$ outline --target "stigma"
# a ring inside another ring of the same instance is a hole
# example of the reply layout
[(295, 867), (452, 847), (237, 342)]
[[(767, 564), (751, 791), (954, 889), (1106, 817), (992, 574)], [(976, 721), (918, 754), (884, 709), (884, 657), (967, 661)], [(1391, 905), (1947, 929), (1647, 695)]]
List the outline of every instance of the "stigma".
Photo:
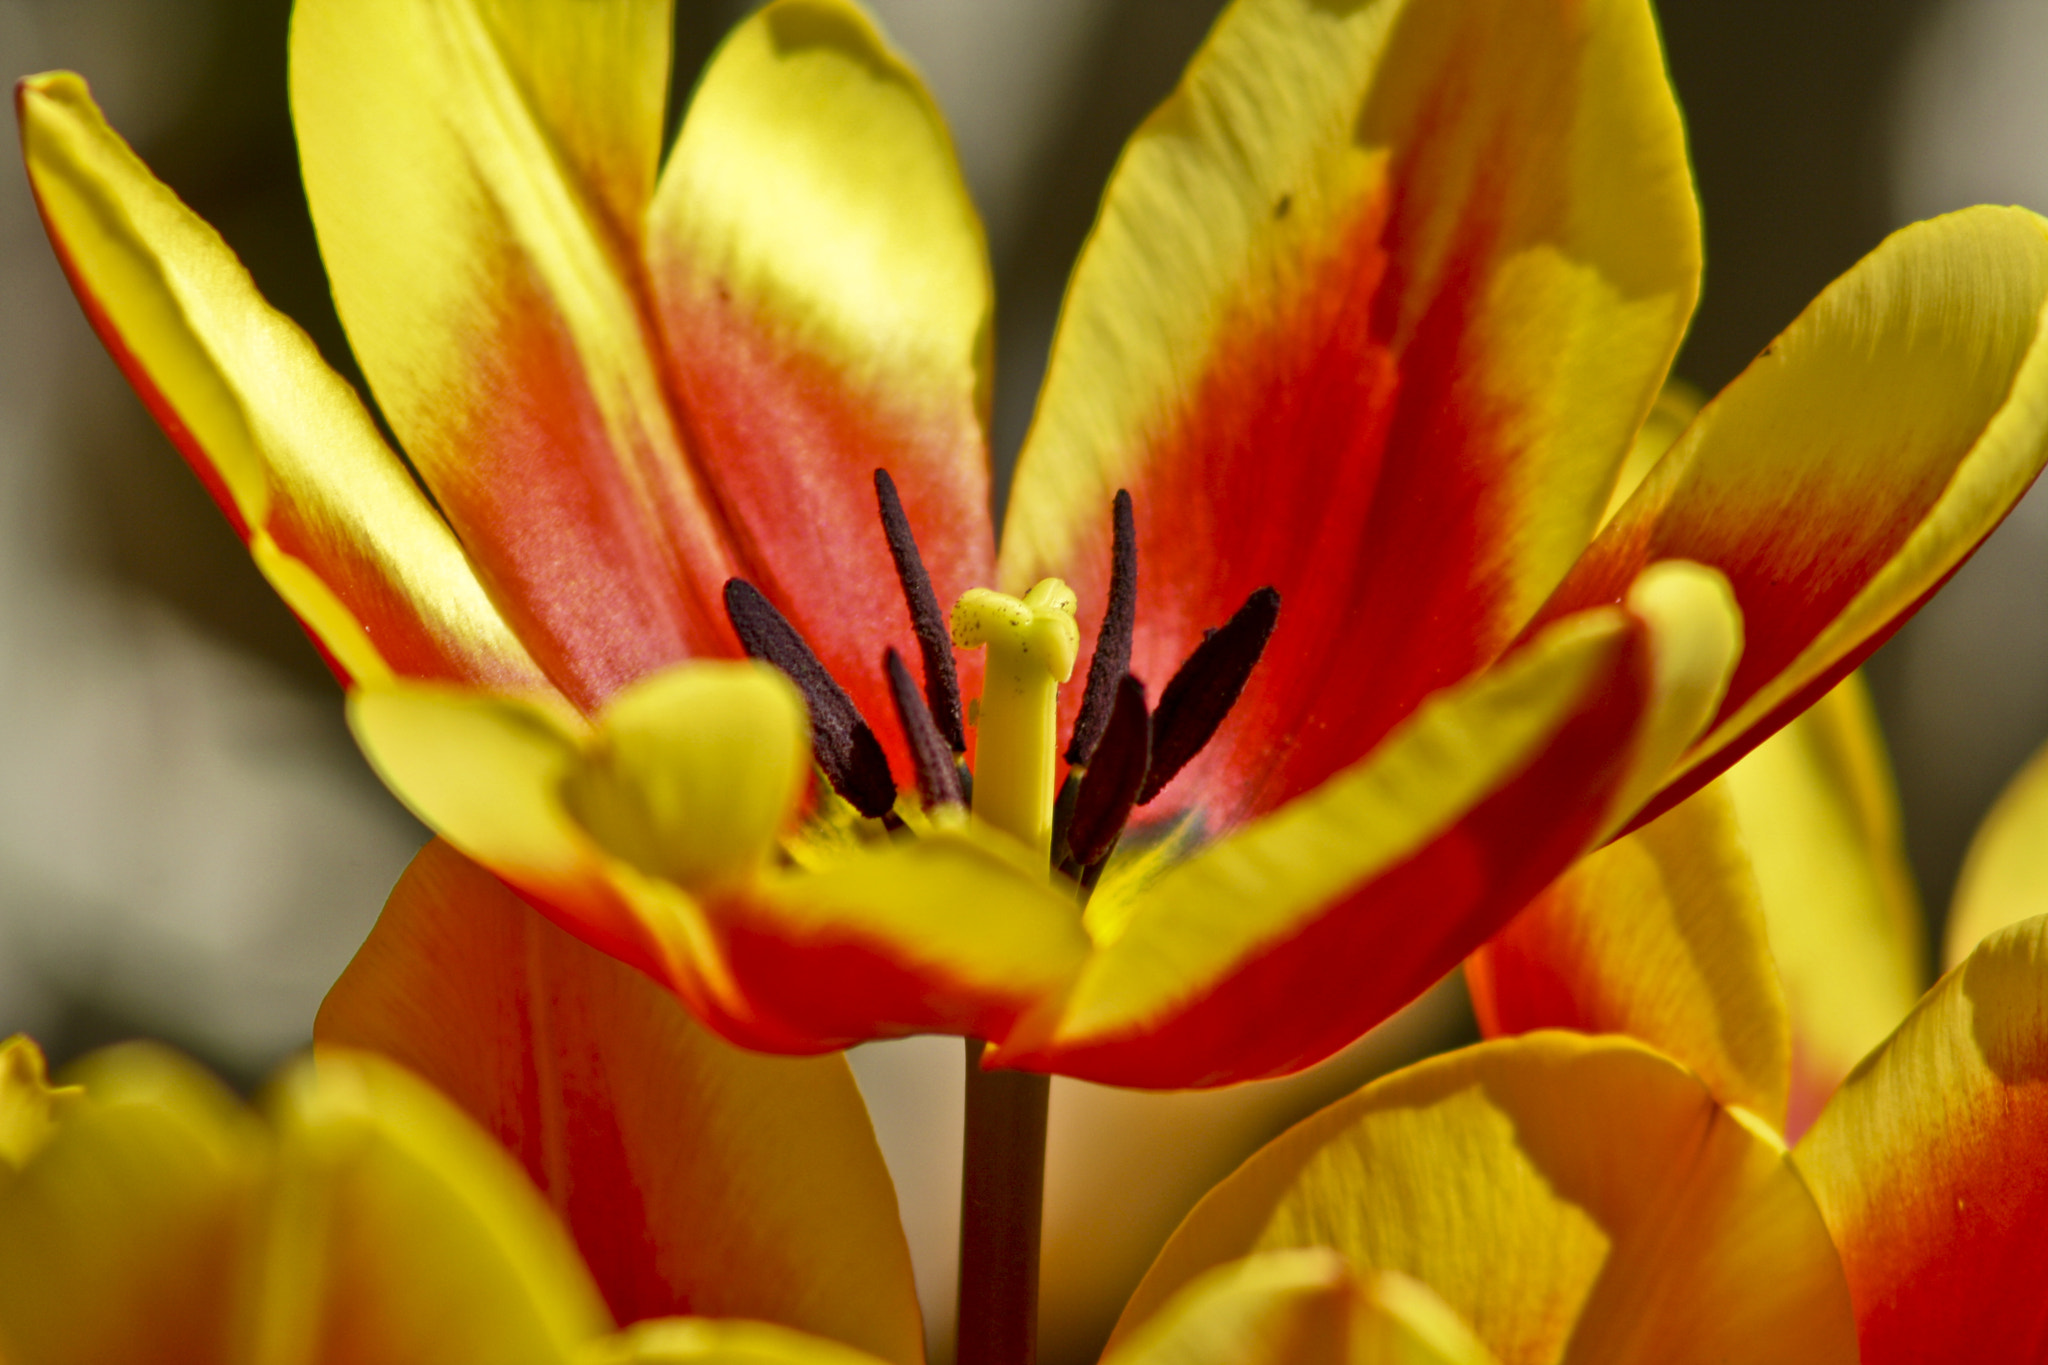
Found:
[(1058, 753), (1057, 689), (1072, 676), (1079, 650), (1075, 593), (1061, 580), (1047, 577), (1019, 599), (987, 588), (970, 589), (953, 607), (951, 640), (960, 648), (986, 647), (988, 657), (976, 723), (977, 751), (973, 813), (1020, 840), (1038, 856), (1049, 860), (1053, 836), (1055, 761)]

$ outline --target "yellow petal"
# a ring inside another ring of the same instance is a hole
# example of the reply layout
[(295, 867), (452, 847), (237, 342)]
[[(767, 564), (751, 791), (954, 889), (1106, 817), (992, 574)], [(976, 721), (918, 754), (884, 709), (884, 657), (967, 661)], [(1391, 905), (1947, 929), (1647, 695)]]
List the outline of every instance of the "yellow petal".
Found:
[(1435, 1058), (1380, 1080), (1288, 1131), (1211, 1192), (1170, 1240), (1127, 1308), (1120, 1334), (1156, 1315), (1174, 1291), (1210, 1267), (1259, 1250), (1318, 1245), (1333, 1247), (1352, 1263), (1402, 1272), (1430, 1286), (1502, 1361), (1641, 1362), (1854, 1362), (1855, 1330), (1841, 1268), (1819, 1214), (1781, 1144), (1755, 1120), (1718, 1106), (1696, 1076), (1630, 1040), (1539, 1032)]
[[(877, 516), (874, 470), (891, 471), (941, 604), (993, 579), (987, 442), (992, 286), (980, 227), (939, 112), (915, 74), (856, 5), (842, 0), (777, 0), (737, 27), (710, 62), (692, 96), (648, 219), (647, 278), (670, 381), (687, 421), (692, 454), (713, 487), (743, 575), (782, 608), (872, 721), (892, 711), (879, 659), (888, 644), (912, 657), (914, 637)], [(909, 771), (909, 754), (891, 725), (879, 729), (899, 773)]]
[(53, 1087), (48, 1084), (44, 1057), (39, 1047), (25, 1035), (15, 1035), (0, 1043), (0, 1193), (20, 1169), (44, 1146), (64, 1117), (76, 1109), (83, 1093), (76, 1085)]
[(1955, 890), (1945, 937), (1944, 963), (1953, 967), (1997, 930), (2048, 910), (2048, 746), (2037, 752), (2010, 782), (1975, 833)]
[(440, 1088), (522, 1162), (574, 1234), (616, 1316), (621, 1322), (685, 1312), (764, 1319), (849, 1341), (899, 1363), (919, 1360), (923, 1336), (894, 1194), (858, 1093), (842, 1058), (773, 1059), (727, 1046), (695, 1024), (659, 985), (553, 927), (488, 874), (437, 842), (410, 867), (363, 948), (323, 1004), (315, 1029), (318, 1043), (372, 1049), (405, 1064)]
[(2041, 1231), (2048, 1219), (2048, 1011), (2048, 917), (2036, 917), (1996, 932), (1932, 989), (1896, 1032), (1852, 1073), (1799, 1144), (1795, 1155), (1840, 1249), (1860, 1324), (1865, 1365), (1946, 1359), (2013, 1361), (2039, 1359), (2048, 1340), (2041, 1281)]
[(511, 1158), (445, 1099), (416, 1077), (380, 1057), (329, 1050), (279, 1083), (271, 1104), (278, 1130), (278, 1167), (270, 1193), (256, 1277), (260, 1308), (253, 1355), (258, 1364), (382, 1365), (393, 1360), (490, 1361), (497, 1365), (554, 1365), (612, 1325), (592, 1282), (562, 1228)]
[(73, 1073), (88, 1097), (75, 1103), (37, 1155), (0, 1194), (0, 1350), (13, 1365), (102, 1365), (117, 1361), (210, 1365), (229, 1358), (235, 1322), (236, 1270), (265, 1157), (262, 1134), (221, 1085), (189, 1063), (154, 1046), (135, 1044), (95, 1054)]
[(1735, 814), (1724, 789), (1710, 786), (1645, 827), (1580, 860), (1466, 963), (1474, 1006), (1488, 1038), (1523, 1033), (1540, 1028), (1566, 1028), (1588, 1033), (1622, 1033), (1651, 1044), (1698, 1072), (1722, 1104), (1744, 1106), (1777, 1128), (1784, 1125), (1791, 1044), (1788, 1019), (1756, 886)]
[(602, 710), (590, 752), (566, 780), (561, 796), (572, 814), (608, 852), (648, 873), (697, 891), (743, 883), (759, 871), (793, 817), (810, 779), (810, 735), (803, 699), (785, 676), (764, 664), (703, 662), (658, 673), (613, 695)]
[(1445, 974), (1579, 854), (1625, 818), (1664, 763), (1697, 731), (1732, 663), (1739, 631), (1722, 585), (1693, 567), (1660, 566), (1622, 612), (1609, 608), (1564, 622), (1483, 674), (1439, 693), (1375, 751), (1321, 788), (1175, 863), (1173, 846), (1111, 866), (1087, 912), (1096, 952), (1056, 1018), (1044, 1011), (1004, 1044), (998, 1060), (1123, 1084), (1190, 1086), (1281, 1073), (1333, 1053)]
[(2048, 236), (2041, 218), (2024, 210), (1981, 207), (1901, 229), (1827, 289), (1697, 419), (1608, 524), (1538, 615), (1539, 621), (1614, 598), (1647, 562), (1674, 556), (1710, 565), (1728, 576), (1745, 622), (1746, 650), (1712, 727), (1687, 753), (1652, 813), (1698, 788), (1851, 670), (1988, 536), (2048, 461), (2048, 338), (2040, 324), (2048, 289)]
[(384, 442), (357, 397), (294, 324), (266, 304), (226, 244), (160, 183), (105, 123), (79, 77), (54, 72), (24, 81), (17, 96), (29, 172), (46, 224), (91, 320), (139, 392), (255, 552), (259, 564), (349, 676), (371, 680), (384, 674), (472, 681), (512, 690), (543, 691), (548, 687), (483, 590), (464, 551)]
[(578, 1357), (578, 1365), (875, 1365), (876, 1357), (826, 1339), (761, 1322), (666, 1319), (637, 1324), (628, 1331), (594, 1344)]
[(587, 710), (617, 687), (687, 655), (732, 652), (716, 594), (732, 562), (679, 439), (637, 287), (640, 233), (659, 145), (670, 41), (669, 4), (664, 0), (301, 0), (292, 10), (290, 98), (308, 201), (340, 316), (383, 413), (535, 660)]
[(356, 689), (349, 698), (348, 720), (360, 746), (384, 782), (420, 819), (470, 855), (517, 880), (572, 883), (590, 877), (588, 842), (563, 805), (560, 788), (581, 762), (579, 726), (560, 712), (524, 701), (457, 688), (397, 684)]
[(1913, 1006), (1922, 978), (1922, 928), (1917, 895), (1901, 841), (1897, 802), (1883, 741), (1860, 676), (1855, 674), (1728, 771), (1725, 779), (1754, 871), (1791, 1022), (1791, 1101), (1786, 1132), (1796, 1140), (1852, 1066), (1889, 1033)]

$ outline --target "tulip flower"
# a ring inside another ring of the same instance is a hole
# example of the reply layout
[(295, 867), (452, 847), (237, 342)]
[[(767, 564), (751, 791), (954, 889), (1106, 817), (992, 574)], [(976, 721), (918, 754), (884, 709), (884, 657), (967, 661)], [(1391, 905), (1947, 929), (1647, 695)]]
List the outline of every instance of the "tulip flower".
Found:
[[(2038, 757), (2012, 786), (1975, 841), (1951, 916), (1950, 971), (1914, 1004), (1920, 955), (1884, 752), (1859, 685), (1851, 683), (1763, 746), (1715, 786), (1576, 867), (1473, 959), (1474, 1002), (1490, 1035), (1556, 1026), (1631, 1034), (1685, 1062), (1721, 1100), (1795, 1136), (1794, 1159), (1824, 1214), (1848, 1276), (1865, 1363), (1950, 1358), (2032, 1360), (2048, 1351), (2037, 1228), (2048, 1218), (2048, 1171), (2039, 1159), (2048, 1131), (2048, 880), (2039, 850), (2046, 809)], [(1837, 1060), (1845, 1043), (1875, 1028), (1878, 1042), (1852, 1067)]]
[[(292, 100), (309, 200), (343, 325), (405, 462), (298, 330), (264, 303), (229, 252), (109, 131), (75, 76), (33, 77), (18, 94), (30, 175), (50, 234), (101, 337), (353, 692), (352, 723), (376, 767), (429, 824), (576, 935), (655, 977), (729, 1039), (789, 1053), (926, 1030), (991, 1040), (990, 1063), (1158, 1087), (1278, 1075), (1331, 1054), (1446, 972), (1583, 851), (1686, 796), (1848, 671), (1953, 571), (2031, 482), (2044, 460), (2048, 236), (2028, 212), (1981, 208), (1901, 231), (1830, 288), (1693, 423), (1630, 501), (1594, 534), (1694, 306), (1701, 245), (1682, 132), (1647, 0), (1237, 1), (1122, 157), (1075, 273), (998, 546), (986, 513), (990, 282), (979, 228), (929, 96), (849, 0), (778, 0), (739, 26), (706, 70), (662, 162), (669, 12), (664, 0), (298, 0), (292, 27)], [(747, 653), (780, 667), (802, 694), (769, 675), (688, 665)]]

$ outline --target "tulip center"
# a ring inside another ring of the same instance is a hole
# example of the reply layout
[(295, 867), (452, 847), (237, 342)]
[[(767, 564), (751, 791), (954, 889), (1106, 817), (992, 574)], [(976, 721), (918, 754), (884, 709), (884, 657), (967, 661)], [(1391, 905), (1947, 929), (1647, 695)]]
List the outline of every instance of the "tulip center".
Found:
[[(971, 589), (943, 616), (891, 478), (878, 469), (875, 480), (883, 530), (897, 568), (924, 667), (922, 692), (895, 648), (883, 651), (883, 670), (914, 764), (918, 793), (929, 812), (971, 804), (976, 817), (1020, 840), (1087, 890), (1092, 888), (1135, 808), (1152, 800), (1209, 741), (1233, 707), (1274, 630), (1280, 598), (1271, 587), (1258, 589), (1225, 624), (1208, 632), (1149, 708), (1144, 684), (1129, 674), (1137, 595), (1136, 533), (1131, 498), (1120, 491), (1114, 501), (1109, 597), (1088, 672), (1084, 698), (1065, 748), (1066, 780), (1056, 785), (1058, 688), (1072, 677), (1079, 651), (1075, 593), (1059, 578), (1043, 579), (1020, 598), (985, 588)], [(724, 587), (727, 613), (747, 655), (777, 666), (796, 683), (809, 708), (814, 759), (835, 792), (860, 816), (894, 833), (906, 828), (886, 753), (854, 703), (783, 614), (749, 583), (735, 578)], [(973, 773), (966, 771), (963, 711), (952, 648), (986, 648), (983, 692), (974, 713), (978, 755)]]

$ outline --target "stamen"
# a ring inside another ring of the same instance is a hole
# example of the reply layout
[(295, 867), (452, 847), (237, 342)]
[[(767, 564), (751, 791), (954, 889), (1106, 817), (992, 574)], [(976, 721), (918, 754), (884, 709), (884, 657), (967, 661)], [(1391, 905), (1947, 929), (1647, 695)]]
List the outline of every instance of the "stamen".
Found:
[(1082, 777), (1067, 834), (1069, 855), (1073, 864), (1083, 869), (1100, 862), (1112, 851), (1128, 818), (1151, 763), (1152, 739), (1143, 683), (1127, 674), (1118, 683), (1113, 704), (1094, 757)]
[(884, 664), (899, 719), (910, 743), (920, 795), (927, 808), (943, 805), (964, 805), (965, 799), (954, 758), (899, 653), (891, 646), (885, 650)]
[(769, 600), (745, 580), (734, 578), (725, 583), (723, 604), (748, 657), (768, 662), (791, 678), (805, 698), (810, 714), (814, 756), (835, 790), (867, 818), (881, 818), (893, 809), (897, 790), (884, 751), (849, 695), (834, 679), (794, 627)]
[(1127, 491), (1119, 490), (1113, 502), (1113, 556), (1108, 600), (1087, 677), (1084, 698), (1064, 756), (1070, 766), (1088, 764), (1109, 723), (1120, 680), (1128, 673), (1134, 628), (1137, 587), (1137, 552), (1132, 501)]
[(1209, 631), (1166, 686), (1153, 717), (1151, 768), (1137, 797), (1137, 805), (1148, 804), (1211, 739), (1242, 692), (1275, 627), (1281, 598), (1275, 588), (1268, 586), (1254, 592), (1223, 627)]
[(874, 479), (885, 535), (909, 609), (922, 660), (926, 699), (931, 716), (954, 755), (965, 751), (961, 696), (948, 628), (891, 476), (878, 467)]

